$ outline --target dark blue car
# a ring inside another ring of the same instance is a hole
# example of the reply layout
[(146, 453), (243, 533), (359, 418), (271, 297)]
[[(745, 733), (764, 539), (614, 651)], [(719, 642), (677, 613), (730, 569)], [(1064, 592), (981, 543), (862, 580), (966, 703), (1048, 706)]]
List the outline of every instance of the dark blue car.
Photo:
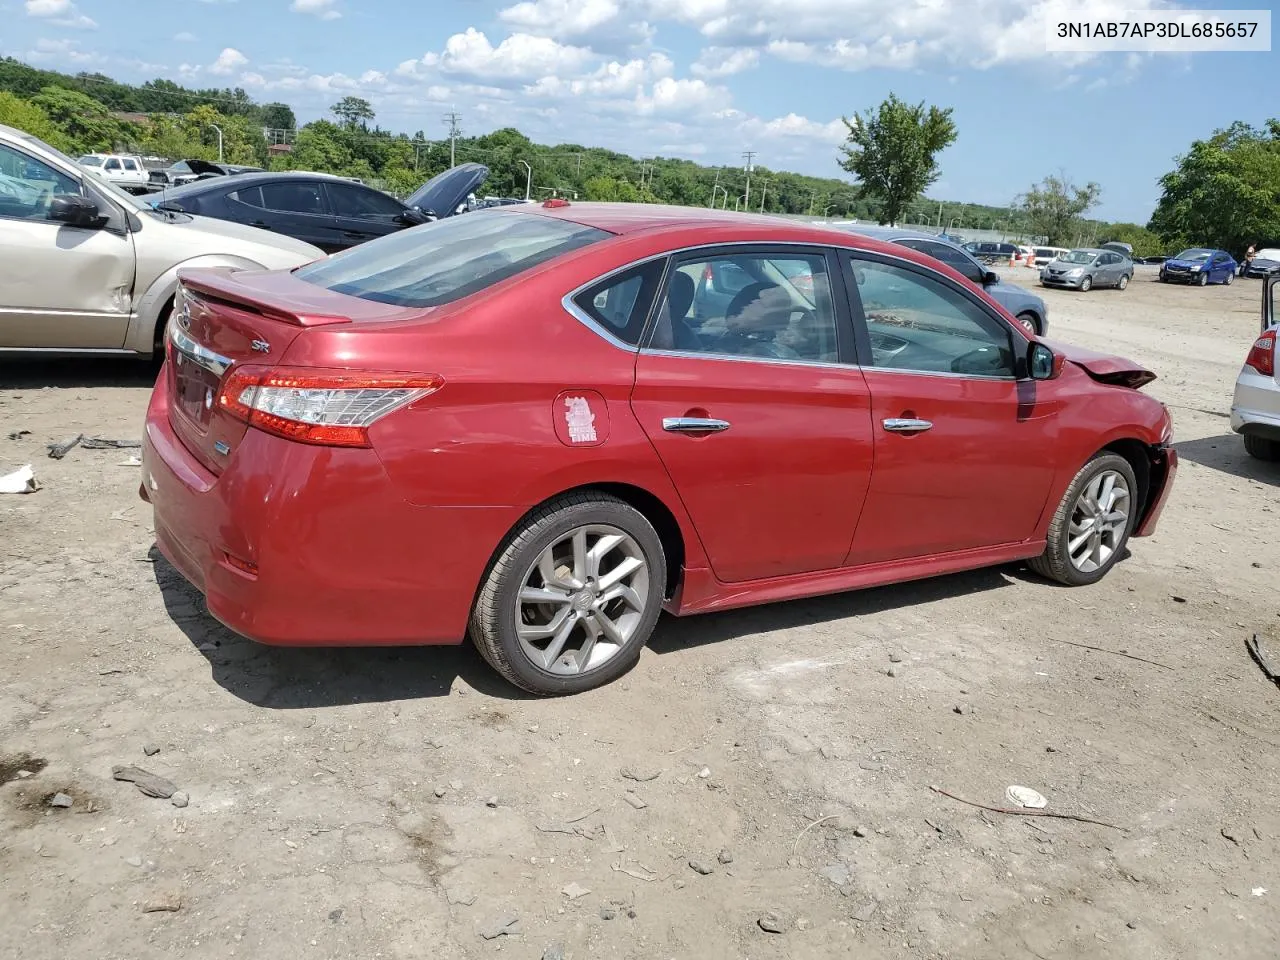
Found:
[(1224, 251), (1205, 248), (1192, 248), (1181, 252), (1175, 257), (1168, 259), (1162, 264), (1159, 279), (1163, 282), (1178, 282), (1193, 283), (1203, 286), (1213, 283), (1232, 284), (1237, 271), (1237, 264), (1232, 256)]

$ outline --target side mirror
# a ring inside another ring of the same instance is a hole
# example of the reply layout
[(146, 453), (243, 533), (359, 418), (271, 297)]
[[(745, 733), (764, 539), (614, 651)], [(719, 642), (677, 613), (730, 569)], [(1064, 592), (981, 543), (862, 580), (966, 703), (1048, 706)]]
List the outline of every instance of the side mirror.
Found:
[(1065, 358), (1057, 354), (1044, 344), (1038, 341), (1032, 341), (1029, 346), (1027, 356), (1027, 368), (1030, 379), (1035, 380), (1050, 380), (1055, 379), (1061, 375), (1065, 362)]
[(416, 207), (411, 208), (407, 208), (396, 218), (402, 223), (409, 226), (421, 225), (430, 221), (431, 217)]
[(91, 228), (100, 227), (102, 223), (97, 204), (85, 197), (75, 194), (58, 194), (51, 199), (47, 218), (73, 226)]
[(981, 283), (985, 287), (1000, 282), (1000, 276), (994, 271), (987, 270), (983, 274)]

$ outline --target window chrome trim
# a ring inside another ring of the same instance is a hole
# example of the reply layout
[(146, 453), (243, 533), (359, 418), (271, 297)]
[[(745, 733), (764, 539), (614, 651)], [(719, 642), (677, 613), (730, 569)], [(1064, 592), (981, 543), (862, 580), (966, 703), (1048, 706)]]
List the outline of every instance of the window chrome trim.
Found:
[[(617, 337), (583, 310), (574, 302), (575, 298), (587, 289), (596, 285), (620, 271), (614, 271), (576, 289), (562, 298), (561, 304), (563, 309), (571, 316), (613, 346), (632, 354), (639, 353), (639, 346), (630, 344)], [(638, 261), (634, 266), (648, 261)]]
[(837, 361), (825, 361), (714, 353), (694, 351), (684, 351), (646, 348), (640, 351), (641, 355), (685, 359), (700, 359), (774, 364), (846, 370), (858, 370), (863, 369), (856, 364), (844, 363)]

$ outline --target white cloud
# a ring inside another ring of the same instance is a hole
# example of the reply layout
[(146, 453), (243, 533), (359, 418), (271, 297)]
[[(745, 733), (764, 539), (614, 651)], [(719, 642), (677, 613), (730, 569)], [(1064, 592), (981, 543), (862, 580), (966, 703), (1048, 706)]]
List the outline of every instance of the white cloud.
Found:
[(507, 26), (518, 32), (581, 42), (598, 49), (640, 43), (651, 39), (654, 33), (652, 26), (641, 15), (644, 0), (524, 0), (499, 12), (499, 19)]
[[(502, 82), (530, 82), (542, 77), (574, 73), (596, 58), (590, 49), (560, 43), (550, 38), (518, 33), (510, 35), (494, 47), (484, 33), (469, 27), (465, 32), (449, 37), (441, 53), (429, 52), (416, 63), (444, 74), (469, 77), (495, 84)], [(396, 69), (402, 75), (413, 75), (422, 71), (409, 60)]]
[(75, 29), (85, 29), (90, 30), (97, 29), (98, 25), (96, 21), (89, 17), (82, 14), (75, 14), (75, 15), (67, 17), (53, 19), (49, 22), (57, 26)]
[(74, 6), (71, 0), (26, 0), (25, 5), (26, 14), (33, 17), (46, 18), (63, 16), (74, 10)]
[(79, 41), (67, 39), (52, 39), (42, 38), (37, 40), (34, 48), (26, 52), (23, 58), (32, 63), (71, 63), (83, 65), (104, 63), (104, 58), (95, 53), (89, 53), (79, 49)]
[(753, 48), (738, 48), (708, 47), (702, 51), (698, 61), (692, 65), (691, 72), (698, 76), (709, 77), (722, 77), (731, 75), (756, 67), (759, 61), (759, 51)]
[(290, 8), (293, 12), (315, 16), (323, 20), (334, 20), (339, 18), (343, 15), (335, 8), (336, 0), (293, 0)]
[(700, 79), (679, 79), (664, 77), (653, 84), (651, 92), (647, 94), (642, 91), (636, 96), (635, 107), (642, 114), (677, 112), (684, 116), (696, 114), (716, 105), (728, 105), (729, 93), (722, 87), (713, 86)]
[(172, 39), (177, 42), (193, 42), (197, 39), (195, 35), (185, 30), (174, 35)]
[(235, 72), (249, 63), (249, 59), (238, 50), (229, 47), (223, 49), (217, 58), (208, 68), (210, 73), (217, 75), (228, 75)]
[(564, 78), (557, 76), (545, 76), (525, 88), (525, 93), (540, 97), (580, 97), (584, 96), (608, 98), (616, 97), (633, 98), (641, 94), (645, 83), (671, 76), (675, 65), (665, 54), (655, 53), (644, 59), (636, 59), (623, 63), (612, 61), (602, 65), (590, 74), (574, 78)]

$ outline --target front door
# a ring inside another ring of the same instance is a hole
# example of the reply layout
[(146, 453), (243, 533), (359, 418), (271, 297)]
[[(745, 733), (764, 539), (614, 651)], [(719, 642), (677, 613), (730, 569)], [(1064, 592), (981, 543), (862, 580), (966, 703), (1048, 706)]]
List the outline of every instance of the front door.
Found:
[(853, 565), (919, 557), (1024, 541), (1032, 536), (1046, 504), (1054, 473), (1059, 402), (1053, 396), (1054, 384), (1014, 379), (1027, 340), (970, 292), (941, 275), (914, 265), (861, 254), (846, 259), (844, 270), (867, 381), (870, 390), (875, 448), (875, 472), (847, 562)]
[(89, 349), (119, 349), (123, 346), (131, 314), (135, 264), (132, 238), (119, 211), (106, 209), (111, 221), (100, 229), (75, 227), (48, 220), (50, 201), (57, 194), (83, 195), (82, 183), (34, 157), (4, 143), (0, 146), (0, 348)]
[(397, 200), (373, 188), (361, 185), (327, 182), (325, 187), (334, 216), (338, 242), (351, 246), (403, 229), (405, 225), (401, 219), (406, 209)]
[[(871, 475), (872, 446), (869, 393), (861, 371), (851, 363), (852, 345), (838, 327), (846, 309), (842, 291), (832, 284), (837, 261), (820, 248), (736, 248), (691, 253), (673, 261), (650, 340), (638, 357), (632, 407), (677, 488), (719, 581), (739, 582), (840, 567), (846, 557)], [(738, 292), (725, 300), (720, 289), (707, 290), (717, 276), (732, 277)]]
[(336, 226), (322, 184), (313, 180), (278, 180), (255, 185), (243, 187), (228, 195), (226, 203), (236, 221), (289, 236), (319, 247), (328, 254), (343, 249), (351, 244), (338, 242)]

